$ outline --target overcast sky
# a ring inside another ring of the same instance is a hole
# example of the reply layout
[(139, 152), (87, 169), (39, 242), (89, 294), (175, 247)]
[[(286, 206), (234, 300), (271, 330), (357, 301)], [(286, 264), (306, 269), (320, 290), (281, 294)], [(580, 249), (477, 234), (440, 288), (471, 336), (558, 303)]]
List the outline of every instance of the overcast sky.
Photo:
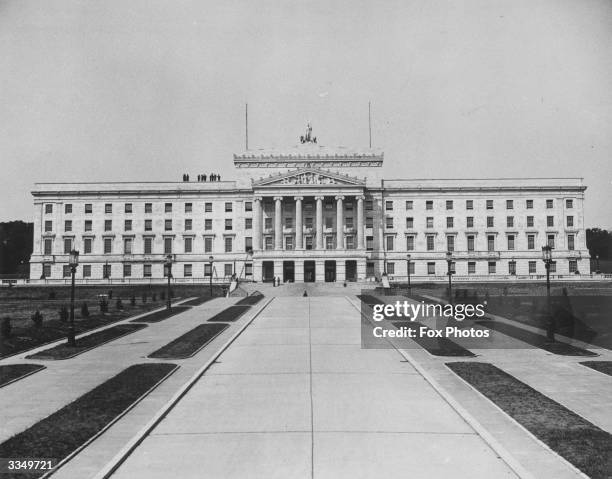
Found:
[(233, 177), (232, 154), (244, 148), (244, 102), (249, 101), (250, 148), (294, 146), (310, 118), (320, 143), (325, 145), (368, 146), (367, 101), (372, 100), (373, 144), (385, 150), (385, 173), (387, 178), (584, 177), (587, 186), (586, 225), (612, 228), (612, 2), (608, 0), (357, 1), (353, 0), (270, 1), (38, 0), (0, 0), (0, 195), (0, 220), (32, 220), (31, 191), (34, 182), (84, 181), (180, 180), (182, 173), (220, 172), (224, 179)]

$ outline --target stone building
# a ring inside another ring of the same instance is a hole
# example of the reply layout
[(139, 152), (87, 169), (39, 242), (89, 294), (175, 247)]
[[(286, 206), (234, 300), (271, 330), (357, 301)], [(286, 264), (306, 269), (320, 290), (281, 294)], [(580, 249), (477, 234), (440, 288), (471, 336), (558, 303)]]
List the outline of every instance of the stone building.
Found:
[(68, 252), (73, 249), (81, 251), (77, 279), (94, 283), (102, 281), (163, 281), (166, 256), (172, 255), (172, 274), (176, 281), (204, 281), (235, 276), (260, 282), (279, 277), (284, 281), (357, 281), (378, 279), (385, 271), (393, 279), (406, 279), (408, 266), (414, 280), (444, 279), (447, 271), (446, 253), (451, 250), (456, 278), (527, 278), (545, 274), (541, 247), (546, 244), (553, 246), (552, 275), (566, 275), (590, 272), (583, 217), (584, 186), (579, 178), (495, 179), (383, 179), (380, 173), (384, 158), (382, 150), (334, 148), (319, 145), (309, 131), (298, 146), (284, 150), (247, 150), (234, 156), (235, 180), (211, 181), (149, 182), (83, 183), (37, 183), (34, 192), (34, 249), (31, 259), (31, 280), (61, 280), (69, 276)]

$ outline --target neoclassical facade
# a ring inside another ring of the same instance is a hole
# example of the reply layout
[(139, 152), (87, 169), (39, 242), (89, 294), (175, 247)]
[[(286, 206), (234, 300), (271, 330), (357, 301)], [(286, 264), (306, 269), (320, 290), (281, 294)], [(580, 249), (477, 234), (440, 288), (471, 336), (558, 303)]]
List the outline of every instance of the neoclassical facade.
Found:
[(249, 150), (234, 155), (235, 179), (219, 181), (82, 183), (38, 183), (34, 190), (34, 249), (31, 259), (31, 282), (61, 280), (69, 276), (68, 253), (72, 248), (81, 252), (77, 279), (83, 281), (163, 281), (167, 255), (173, 259), (172, 275), (176, 281), (208, 281), (210, 277), (226, 279), (234, 275), (247, 280), (266, 281), (278, 276), (283, 281), (357, 281), (378, 279), (385, 271), (391, 279), (405, 280), (409, 269), (414, 281), (444, 278), (447, 271), (446, 252), (453, 252), (453, 268), (458, 278), (531, 278), (545, 273), (540, 250), (546, 244), (553, 246), (553, 275), (572, 275), (589, 272), (589, 257), (585, 242), (583, 207), (585, 187), (577, 178), (499, 179), (383, 179), (380, 174), (384, 158), (382, 150), (335, 148), (318, 145), (308, 132), (298, 146), (284, 150)]

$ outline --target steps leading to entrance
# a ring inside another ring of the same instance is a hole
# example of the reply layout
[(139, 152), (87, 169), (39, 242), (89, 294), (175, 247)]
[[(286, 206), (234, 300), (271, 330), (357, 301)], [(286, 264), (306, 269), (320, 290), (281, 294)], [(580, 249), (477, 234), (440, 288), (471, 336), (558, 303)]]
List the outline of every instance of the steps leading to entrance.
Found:
[(376, 287), (376, 284), (370, 283), (347, 283), (346, 287), (340, 282), (330, 282), (328, 283), (289, 283), (281, 284), (281, 286), (275, 287), (270, 283), (241, 283), (239, 287), (250, 294), (256, 291), (260, 292), (266, 296), (271, 297), (275, 296), (282, 297), (294, 296), (301, 297), (305, 290), (309, 296), (339, 296), (360, 294), (363, 289), (372, 289)]

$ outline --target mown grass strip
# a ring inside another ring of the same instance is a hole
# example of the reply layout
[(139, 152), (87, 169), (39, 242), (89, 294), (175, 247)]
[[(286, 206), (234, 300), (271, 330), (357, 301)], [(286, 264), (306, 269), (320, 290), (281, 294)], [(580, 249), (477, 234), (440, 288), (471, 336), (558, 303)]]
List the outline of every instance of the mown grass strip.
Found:
[(612, 376), (612, 361), (586, 361), (580, 363), (580, 364), (608, 375)]
[(247, 305), (251, 306), (256, 304), (264, 298), (264, 295), (260, 293), (254, 293), (251, 295), (243, 298), (236, 303), (236, 305)]
[(170, 310), (166, 309), (160, 310), (139, 318), (131, 320), (130, 322), (137, 323), (154, 323), (162, 321), (190, 309), (190, 307), (183, 304), (173, 306)]
[(197, 306), (205, 303), (215, 298), (208, 296), (199, 296), (201, 297), (194, 298), (185, 302), (181, 303), (181, 306), (186, 306), (184, 305), (191, 306)]
[(68, 346), (65, 342), (54, 347), (39, 352), (32, 355), (27, 356), (28, 359), (57, 360), (69, 359), (114, 340), (144, 328), (148, 326), (144, 324), (120, 324), (77, 339), (75, 347)]
[(203, 348), (229, 326), (227, 324), (217, 323), (215, 324), (202, 324), (191, 330), (159, 349), (149, 355), (148, 358), (163, 359), (184, 359), (193, 356)]
[[(411, 339), (431, 354), (436, 356), (459, 357), (475, 357), (475, 355), (469, 350), (447, 338), (443, 337), (439, 338), (433, 337), (422, 336), (418, 336)], [(398, 329), (406, 326), (415, 328), (417, 330), (422, 327), (432, 330), (432, 329), (420, 323), (412, 321), (396, 321), (391, 323)]]
[(234, 322), (247, 312), (250, 308), (250, 306), (242, 305), (233, 305), (218, 313), (207, 321), (210, 322)]
[(488, 363), (470, 362), (452, 362), (445, 365), (480, 392), (557, 453), (593, 479), (608, 478), (612, 477), (612, 435), (596, 426), (580, 416), (493, 365)]
[[(20, 433), (0, 444), (0, 457), (9, 458), (52, 458), (61, 461), (92, 439), (125, 413), (178, 367), (173, 364), (159, 363), (155, 364), (139, 364), (131, 366), (59, 410)], [(23, 473), (11, 474), (2, 474), (2, 479), (17, 478)], [(40, 477), (44, 472), (28, 474), (20, 477)]]
[(532, 332), (522, 328), (498, 321), (490, 320), (485, 321), (478, 321), (475, 323), (519, 340), (537, 348), (543, 349), (557, 355), (574, 356), (597, 356), (597, 354), (582, 348), (577, 347), (570, 344), (558, 341), (554, 342), (548, 342), (545, 336)]
[(45, 368), (45, 366), (33, 364), (11, 364), (0, 366), (0, 388), (35, 373)]

